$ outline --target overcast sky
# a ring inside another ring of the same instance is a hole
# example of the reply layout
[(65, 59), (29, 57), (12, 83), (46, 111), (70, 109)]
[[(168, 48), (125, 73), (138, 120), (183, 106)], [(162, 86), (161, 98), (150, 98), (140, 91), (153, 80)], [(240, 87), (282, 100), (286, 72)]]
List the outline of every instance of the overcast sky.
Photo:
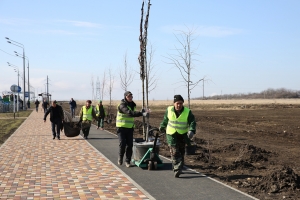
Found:
[[(191, 81), (195, 82), (204, 77), (204, 95), (247, 93), (260, 92), (269, 88), (284, 88), (294, 90), (299, 90), (300, 81), (299, 77), (300, 71), (300, 28), (299, 24), (300, 0), (246, 0), (242, 1), (234, 0), (185, 0), (151, 0), (148, 34), (148, 39), (155, 51), (153, 57), (155, 77), (157, 81), (157, 87), (149, 94), (149, 99), (163, 100), (172, 98), (174, 94), (181, 94), (186, 100), (187, 96), (187, 90), (183, 85), (181, 74), (178, 69), (168, 63), (168, 55), (176, 53), (173, 49), (181, 47), (175, 36), (181, 31), (194, 30), (194, 40), (192, 44), (195, 53)], [(81, 0), (53, 0), (49, 1), (35, 0), (0, 0), (0, 92), (8, 90), (12, 84), (17, 84), (17, 75), (7, 62), (19, 67), (20, 73), (23, 74), (23, 59), (15, 56), (14, 50), (22, 54), (23, 48), (7, 43), (6, 37), (23, 44), (25, 48), (25, 55), (29, 58), (30, 82), (36, 93), (44, 92), (47, 75), (50, 79), (49, 92), (53, 94), (53, 99), (62, 100), (75, 99), (92, 99), (91, 79), (93, 75), (95, 91), (97, 78), (101, 81), (104, 73), (110, 68), (114, 76), (112, 99), (122, 99), (124, 92), (121, 87), (119, 75), (124, 66), (124, 56), (126, 52), (128, 65), (134, 75), (134, 80), (128, 89), (133, 93), (135, 99), (141, 99), (142, 86), (139, 76), (139, 65), (138, 61), (139, 47), (139, 30), (142, 0)], [(191, 97), (202, 97), (203, 91), (203, 81), (191, 91)], [(106, 95), (102, 98), (106, 101), (110, 97)], [(20, 78), (20, 84), (23, 89), (23, 82)]]

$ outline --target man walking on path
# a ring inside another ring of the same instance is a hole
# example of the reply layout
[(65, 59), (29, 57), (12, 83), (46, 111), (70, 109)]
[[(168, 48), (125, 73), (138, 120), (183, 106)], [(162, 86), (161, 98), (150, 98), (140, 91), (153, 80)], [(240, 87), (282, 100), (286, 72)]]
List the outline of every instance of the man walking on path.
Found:
[(76, 102), (72, 97), (70, 101), (69, 100), (70, 107), (72, 118), (75, 118), (75, 110), (77, 106)]
[(58, 105), (57, 104), (56, 100), (55, 99), (52, 103), (52, 107), (51, 105), (48, 110), (45, 113), (44, 118), (44, 122), (46, 122), (47, 115), (50, 113), (50, 118), (52, 130), (53, 138), (53, 141), (57, 135), (58, 140), (60, 140), (60, 129), (62, 125), (62, 123), (64, 119), (64, 115), (62, 107)]
[(168, 145), (170, 148), (171, 157), (172, 161), (174, 174), (175, 178), (178, 178), (182, 172), (182, 170), (184, 163), (185, 148), (186, 144), (190, 145), (190, 140), (195, 133), (196, 129), (196, 123), (195, 118), (190, 109), (183, 106), (184, 100), (181, 95), (174, 95), (174, 106), (169, 106), (166, 111), (163, 120), (160, 125), (159, 132), (165, 132)]
[(91, 103), (92, 103), (91, 100), (87, 100), (86, 103), (86, 105), (81, 108), (79, 116), (82, 124), (82, 130), (85, 139), (88, 139), (88, 137), (91, 125), (93, 119), (96, 120), (97, 120), (97, 117), (95, 111), (92, 106)]
[(100, 126), (100, 130), (103, 130), (104, 126), (104, 119), (106, 115), (106, 112), (104, 106), (102, 104), (102, 100), (100, 100), (98, 105), (96, 107), (96, 114), (98, 118), (98, 125), (97, 129), (99, 129)]
[(123, 164), (123, 158), (125, 153), (125, 163), (126, 167), (130, 167), (130, 163), (132, 155), (133, 140), (134, 122), (134, 117), (145, 116), (146, 118), (149, 114), (149, 113), (142, 110), (142, 112), (136, 111), (136, 104), (132, 101), (133, 97), (131, 92), (127, 90), (124, 94), (124, 99), (122, 99), (117, 109), (117, 115), (116, 122), (117, 132), (119, 140), (119, 153), (118, 164), (121, 165)]
[(38, 112), (38, 108), (40, 103), (38, 100), (39, 99), (36, 99), (35, 104), (36, 108), (36, 112)]
[(46, 112), (49, 104), (46, 100), (45, 98), (42, 104), (43, 110), (44, 108), (44, 113), (46, 113)]

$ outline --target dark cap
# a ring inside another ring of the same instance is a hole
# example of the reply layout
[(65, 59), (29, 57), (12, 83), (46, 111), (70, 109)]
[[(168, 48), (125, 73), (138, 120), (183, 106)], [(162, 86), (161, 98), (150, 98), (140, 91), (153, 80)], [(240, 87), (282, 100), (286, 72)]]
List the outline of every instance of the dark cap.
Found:
[(54, 99), (53, 103), (57, 104), (57, 101), (55, 100)]
[(85, 101), (91, 104), (93, 102), (90, 100)]
[(127, 91), (124, 93), (124, 97), (129, 96), (127, 95), (131, 95), (133, 94), (129, 91)]
[(174, 95), (174, 103), (178, 101), (183, 101), (184, 103), (184, 100), (182, 96), (180, 95)]

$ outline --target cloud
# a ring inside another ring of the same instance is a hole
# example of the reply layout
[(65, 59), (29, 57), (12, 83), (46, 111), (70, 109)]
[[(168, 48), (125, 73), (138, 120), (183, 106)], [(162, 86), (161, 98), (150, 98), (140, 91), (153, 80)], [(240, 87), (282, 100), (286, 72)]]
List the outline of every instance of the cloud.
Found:
[(12, 25), (17, 26), (22, 26), (26, 25), (26, 26), (30, 24), (34, 23), (34, 21), (26, 19), (12, 18), (8, 19), (0, 19), (0, 24)]
[(243, 33), (243, 30), (241, 29), (225, 27), (217, 26), (196, 26), (198, 27), (193, 26), (189, 27), (189, 26), (176, 25), (174, 26), (166, 26), (162, 28), (163, 31), (169, 33), (175, 33), (178, 31), (185, 31), (189, 30), (194, 32), (196, 36), (197, 35), (203, 37), (224, 37), (233, 35), (237, 35)]
[(76, 33), (74, 32), (62, 30), (47, 30), (43, 31), (40, 31), (40, 33), (47, 33), (51, 34), (66, 35), (76, 35)]
[(81, 21), (65, 20), (58, 20), (61, 22), (67, 23), (72, 25), (73, 26), (79, 27), (94, 28), (102, 28), (102, 25), (96, 23), (88, 22)]

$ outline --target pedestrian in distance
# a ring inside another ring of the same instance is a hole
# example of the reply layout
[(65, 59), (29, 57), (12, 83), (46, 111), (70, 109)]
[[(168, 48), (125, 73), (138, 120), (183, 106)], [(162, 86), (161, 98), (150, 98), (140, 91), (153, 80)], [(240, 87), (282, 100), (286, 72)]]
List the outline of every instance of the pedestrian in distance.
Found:
[(92, 104), (91, 100), (87, 100), (86, 103), (86, 105), (81, 107), (80, 113), (79, 115), (82, 128), (82, 131), (84, 135), (85, 140), (86, 139), (88, 139), (88, 137), (90, 129), (92, 122), (93, 118), (94, 120), (98, 120), (97, 119), (96, 113), (91, 104)]
[(104, 107), (102, 103), (102, 100), (100, 100), (98, 105), (96, 107), (96, 114), (98, 118), (98, 125), (97, 129), (103, 130), (104, 126), (104, 119), (106, 116), (106, 112)]
[(57, 137), (59, 141), (60, 139), (60, 132), (62, 124), (64, 119), (64, 115), (62, 107), (59, 105), (57, 105), (57, 101), (55, 100), (54, 100), (48, 110), (46, 110), (44, 117), (44, 122), (46, 122), (47, 115), (50, 113), (51, 128), (52, 128), (53, 140)]
[(29, 110), (30, 106), (30, 100), (28, 100), (27, 103), (27, 107)]
[(190, 145), (190, 141), (196, 132), (196, 123), (195, 118), (192, 112), (189, 108), (183, 106), (184, 100), (181, 95), (174, 95), (174, 105), (167, 108), (162, 122), (161, 123), (159, 129), (160, 132), (166, 133), (166, 138), (169, 148), (170, 148), (171, 158), (173, 166), (174, 177), (177, 178), (181, 175), (184, 163), (185, 148), (186, 144)]
[(42, 104), (43, 110), (44, 108), (44, 112), (45, 114), (48, 108), (49, 104), (46, 99), (44, 99)]
[(36, 112), (38, 112), (38, 110), (40, 102), (39, 103), (38, 99), (36, 99), (35, 104), (36, 108)]
[(125, 153), (125, 163), (126, 167), (130, 167), (130, 164), (132, 155), (133, 141), (134, 121), (134, 117), (138, 117), (142, 116), (147, 117), (149, 116), (149, 113), (143, 110), (141, 111), (136, 111), (136, 105), (133, 100), (133, 96), (131, 92), (127, 90), (124, 94), (124, 100), (123, 98), (117, 108), (116, 127), (119, 140), (119, 151), (118, 164), (121, 165), (123, 164), (123, 158)]
[(71, 98), (70, 102), (69, 100), (71, 114), (73, 119), (74, 117), (75, 119), (75, 111), (77, 107), (76, 101), (72, 98)]

